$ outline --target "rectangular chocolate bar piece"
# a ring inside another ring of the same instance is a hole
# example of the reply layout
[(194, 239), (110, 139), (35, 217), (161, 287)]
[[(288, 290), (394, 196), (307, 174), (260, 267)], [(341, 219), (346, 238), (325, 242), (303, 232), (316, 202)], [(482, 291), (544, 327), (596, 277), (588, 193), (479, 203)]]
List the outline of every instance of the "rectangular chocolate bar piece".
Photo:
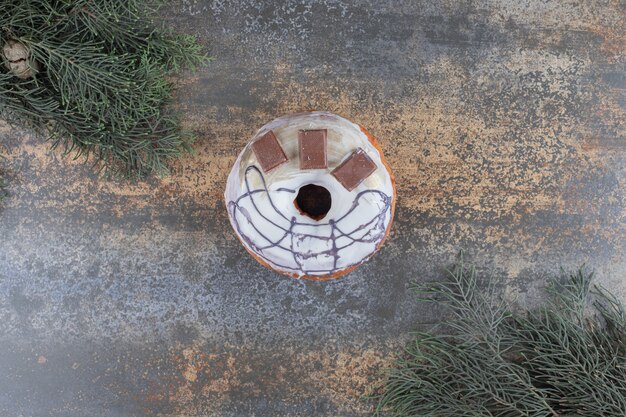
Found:
[(263, 171), (267, 172), (287, 161), (288, 159), (273, 132), (270, 130), (258, 139), (252, 144), (252, 149)]
[(353, 153), (336, 168), (331, 173), (348, 191), (352, 191), (357, 186), (377, 169), (376, 165), (363, 149), (357, 148)]
[(300, 130), (298, 134), (299, 144), (300, 169), (322, 169), (327, 168), (327, 129), (319, 129), (317, 130)]

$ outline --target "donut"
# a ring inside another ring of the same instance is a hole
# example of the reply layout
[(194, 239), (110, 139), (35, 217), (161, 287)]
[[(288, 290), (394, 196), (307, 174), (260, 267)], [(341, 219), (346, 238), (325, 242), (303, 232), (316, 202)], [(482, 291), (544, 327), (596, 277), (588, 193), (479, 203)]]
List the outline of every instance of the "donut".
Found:
[(395, 187), (392, 173), (375, 138), (360, 126), (332, 113), (322, 112), (308, 112), (279, 117), (261, 128), (239, 154), (228, 177), (224, 196), (230, 222), (236, 234), (246, 249), (257, 261), (279, 273), (298, 278), (321, 280), (336, 278), (351, 271), (377, 252), (389, 234), (395, 210)]

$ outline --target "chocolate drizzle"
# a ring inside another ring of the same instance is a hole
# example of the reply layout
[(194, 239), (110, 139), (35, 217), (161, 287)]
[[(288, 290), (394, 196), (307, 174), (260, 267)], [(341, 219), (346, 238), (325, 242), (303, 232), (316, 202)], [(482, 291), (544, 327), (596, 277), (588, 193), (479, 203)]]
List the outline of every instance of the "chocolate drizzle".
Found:
[[(263, 174), (260, 169), (253, 165), (247, 168), (245, 172), (245, 180), (246, 192), (234, 201), (229, 201), (228, 207), (233, 224), (238, 234), (250, 249), (266, 262), (281, 269), (307, 275), (330, 275), (341, 270), (360, 264), (366, 257), (356, 262), (338, 267), (338, 262), (341, 257), (341, 251), (359, 243), (374, 243), (382, 241), (385, 235), (387, 226), (385, 220), (391, 216), (392, 197), (378, 190), (365, 190), (356, 195), (351, 206), (346, 213), (337, 219), (332, 219), (325, 223), (318, 222), (312, 223), (298, 222), (295, 216), (289, 218), (276, 206), (268, 189)], [(349, 231), (344, 231), (342, 225), (357, 208), (362, 200), (367, 197), (377, 199), (382, 203), (379, 207), (379, 211), (372, 219), (365, 219), (363, 223)], [(329, 269), (317, 269), (303, 270), (302, 260), (320, 256), (333, 258), (333, 267)], [(263, 213), (259, 208), (254, 197), (263, 193), (267, 195), (270, 207), (276, 214), (273, 218), (278, 220), (283, 219), (290, 223), (288, 228), (282, 226)], [(329, 249), (317, 252), (299, 250), (298, 244), (303, 242), (307, 239), (311, 239), (326, 242)], [(255, 223), (255, 218), (267, 222), (283, 232), (278, 240), (271, 240)], [(292, 264), (279, 264), (266, 253), (269, 249), (276, 249), (286, 252), (293, 260)], [(244, 219), (266, 243), (255, 242), (253, 238), (245, 233), (240, 223)], [(330, 236), (324, 236), (296, 231), (297, 227), (318, 229), (330, 228)], [(251, 189), (249, 176), (253, 174), (258, 175), (261, 180), (261, 188)], [(244, 199), (248, 199), (254, 209), (255, 213), (250, 213), (242, 204)], [(296, 190), (281, 188), (272, 192), (296, 194)], [(339, 238), (347, 238), (350, 242), (340, 246), (336, 245)], [(360, 232), (364, 232), (359, 238), (353, 236)]]

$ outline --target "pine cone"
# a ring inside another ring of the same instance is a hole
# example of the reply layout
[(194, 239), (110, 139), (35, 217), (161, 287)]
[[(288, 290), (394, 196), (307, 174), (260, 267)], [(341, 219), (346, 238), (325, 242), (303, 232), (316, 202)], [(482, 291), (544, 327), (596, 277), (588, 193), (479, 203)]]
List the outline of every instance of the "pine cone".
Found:
[(21, 79), (27, 79), (33, 77), (39, 70), (39, 64), (35, 61), (30, 59), (30, 55), (29, 51), (25, 45), (15, 40), (8, 40), (3, 47), (3, 53), (6, 60), (5, 65), (14, 75)]

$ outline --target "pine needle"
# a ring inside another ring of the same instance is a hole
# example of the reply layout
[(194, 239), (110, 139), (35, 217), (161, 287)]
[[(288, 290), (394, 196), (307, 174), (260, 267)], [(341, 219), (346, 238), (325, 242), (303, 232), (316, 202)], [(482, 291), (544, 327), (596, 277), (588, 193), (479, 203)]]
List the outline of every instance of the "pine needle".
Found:
[(53, 147), (62, 147), (64, 153), (93, 160), (98, 169), (107, 174), (135, 178), (153, 173), (166, 174), (168, 161), (191, 149), (192, 136), (187, 132), (180, 132), (178, 120), (167, 107), (172, 95), (172, 85), (165, 77), (187, 67), (192, 68), (206, 63), (208, 59), (193, 36), (173, 34), (156, 22), (157, 3), (146, 0), (5, 0), (0, 11), (0, 47), (10, 41), (25, 46), (35, 70), (33, 76), (21, 79), (9, 70), (5, 61), (0, 67), (0, 116), (10, 122), (38, 130), (49, 137)]
[(416, 290), (420, 298), (446, 305), (454, 318), (445, 324), (450, 333), (439, 328), (432, 332), (419, 333), (390, 374), (383, 387), (376, 413), (387, 411), (394, 417), (423, 416), (453, 417), (474, 416), (626, 416), (626, 312), (623, 305), (612, 295), (602, 288), (591, 289), (592, 274), (582, 270), (554, 281), (549, 290), (549, 303), (541, 309), (521, 314), (511, 313), (504, 302), (497, 303), (493, 288), (485, 290), (478, 286), (474, 268), (464, 266), (462, 259), (449, 274), (448, 280), (426, 285), (416, 285)]

